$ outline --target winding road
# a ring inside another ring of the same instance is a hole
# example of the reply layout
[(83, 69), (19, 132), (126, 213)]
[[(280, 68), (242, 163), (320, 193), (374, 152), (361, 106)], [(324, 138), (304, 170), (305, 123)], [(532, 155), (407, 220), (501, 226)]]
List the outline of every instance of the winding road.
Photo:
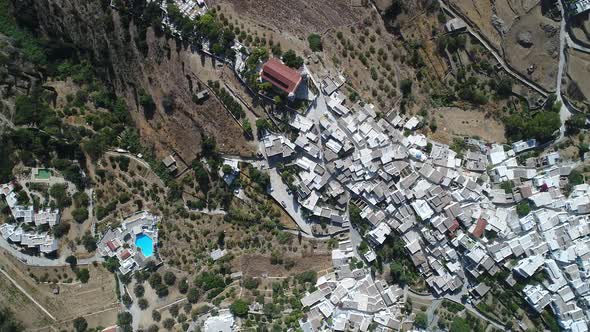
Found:
[[(16, 249), (4, 239), (0, 236), (0, 248), (4, 251), (8, 253), (19, 260), (23, 264), (31, 266), (48, 267), (58, 267), (69, 266), (69, 264), (65, 262), (65, 257), (61, 257), (56, 259), (50, 259), (45, 257), (37, 256), (32, 256), (25, 254), (21, 252)], [(87, 265), (91, 264), (95, 262), (101, 262), (105, 260), (96, 253), (94, 257), (82, 259), (78, 259), (77, 265)]]

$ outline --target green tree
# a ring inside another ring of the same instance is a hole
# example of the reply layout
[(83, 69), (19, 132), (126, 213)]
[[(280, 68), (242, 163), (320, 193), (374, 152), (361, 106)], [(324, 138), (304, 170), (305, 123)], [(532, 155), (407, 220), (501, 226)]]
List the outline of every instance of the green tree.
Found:
[(117, 315), (117, 321), (118, 325), (122, 326), (127, 325), (131, 325), (133, 319), (132, 315), (128, 312), (122, 312)]
[(248, 277), (243, 280), (243, 285), (245, 288), (250, 290), (255, 289), (257, 288), (259, 284), (259, 281), (260, 280), (249, 277)]
[(61, 209), (65, 208), (71, 205), (72, 201), (71, 198), (67, 192), (67, 188), (65, 184), (55, 184), (50, 188), (49, 192), (50, 196), (55, 200), (56, 204), (57, 207)]
[(165, 284), (170, 286), (174, 285), (175, 281), (176, 281), (176, 277), (174, 273), (170, 271), (167, 271), (164, 275), (164, 280)]
[(83, 191), (77, 191), (73, 196), (73, 200), (76, 207), (87, 207), (89, 204), (89, 198), (87, 194)]
[(152, 313), (152, 319), (157, 322), (159, 322), (161, 319), (161, 313), (159, 311), (155, 310), (153, 310)]
[(139, 284), (136, 284), (134, 288), (134, 292), (135, 296), (139, 298), (143, 297), (145, 293), (145, 289), (143, 285)]
[(252, 127), (248, 119), (246, 118), (245, 117), (242, 123), (243, 129), (246, 134), (250, 136), (252, 136)]
[(282, 54), (282, 59), (286, 66), (297, 69), (299, 68), (303, 65), (304, 61), (302, 57), (295, 55), (297, 54), (291, 49)]
[(409, 97), (412, 93), (412, 81), (408, 79), (405, 79), (400, 82), (400, 89), (404, 97)]
[(81, 223), (88, 219), (88, 214), (89, 214), (88, 210), (84, 207), (79, 207), (81, 208), (77, 208), (72, 211), (72, 216), (76, 222)]
[(124, 294), (122, 297), (122, 301), (125, 306), (127, 307), (131, 306), (131, 305), (133, 302), (132, 298), (127, 294)]
[(77, 278), (83, 283), (87, 283), (90, 277), (89, 270), (86, 268), (82, 268), (77, 271)]
[(73, 324), (74, 330), (77, 332), (83, 332), (87, 330), (88, 326), (88, 324), (84, 317), (76, 317), (78, 318), (74, 319)]
[(504, 77), (497, 83), (496, 88), (496, 92), (500, 97), (505, 98), (509, 97), (512, 93), (513, 84), (514, 84), (513, 80), (507, 77)]
[(417, 313), (415, 319), (415, 326), (420, 329), (426, 329), (428, 324), (427, 320), (427, 316), (425, 312), (421, 311)]
[(188, 292), (189, 286), (188, 282), (186, 278), (183, 278), (179, 283), (178, 285), (179, 291), (181, 294), (185, 294)]
[(76, 267), (77, 265), (77, 258), (75, 256), (71, 255), (67, 257), (65, 261), (69, 264), (72, 269)]
[(85, 248), (88, 252), (94, 252), (97, 248), (96, 239), (91, 235), (90, 231), (86, 231), (86, 232), (82, 238), (82, 242)]
[(69, 231), (70, 227), (69, 223), (61, 222), (53, 227), (51, 230), (54, 236), (59, 239), (60, 238), (67, 234)]
[(198, 289), (194, 287), (188, 290), (187, 299), (189, 303), (197, 303), (199, 299), (200, 293)]
[(149, 307), (149, 303), (147, 299), (143, 298), (140, 298), (138, 301), (138, 305), (141, 311), (145, 310)]
[(246, 317), (249, 309), (249, 305), (245, 300), (241, 299), (237, 299), (232, 303), (230, 307), (230, 311), (235, 315), (241, 317)]
[(584, 183), (584, 178), (582, 174), (578, 171), (576, 170), (572, 170), (568, 176), (569, 185), (570, 183), (572, 186), (579, 185)]
[(579, 133), (581, 129), (585, 128), (587, 127), (586, 122), (586, 115), (582, 113), (577, 113), (573, 115), (565, 122), (566, 135), (570, 136), (575, 135)]
[(25, 331), (21, 323), (15, 319), (14, 315), (8, 308), (2, 307), (0, 310), (0, 331), (5, 331), (16, 332)]
[(162, 326), (168, 330), (172, 330), (175, 324), (175, 320), (172, 318), (167, 318), (162, 322)]

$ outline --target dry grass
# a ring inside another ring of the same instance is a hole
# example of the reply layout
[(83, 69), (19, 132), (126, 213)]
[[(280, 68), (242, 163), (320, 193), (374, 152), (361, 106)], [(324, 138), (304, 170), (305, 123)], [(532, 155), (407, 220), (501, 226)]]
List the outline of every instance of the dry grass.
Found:
[[(93, 317), (88, 321), (105, 326), (115, 323), (116, 309), (118, 308), (117, 297), (115, 293), (115, 277), (101, 266), (95, 267), (91, 265), (80, 267), (89, 269), (90, 277), (88, 283), (84, 284), (74, 281), (70, 283), (65, 283), (64, 275), (75, 279), (74, 274), (69, 267), (57, 268), (27, 267), (4, 252), (0, 257), (0, 263), (5, 271), (38, 302), (50, 312), (58, 321), (54, 322), (47, 317), (34, 305), (21, 300), (17, 293), (2, 287), (1, 289), (11, 293), (0, 296), (0, 300), (7, 300), (9, 308), (16, 312), (18, 318), (26, 314), (25, 319), (20, 319), (26, 324), (37, 327), (51, 325), (62, 328), (71, 328), (71, 320), (81, 316)], [(48, 281), (60, 280), (56, 276), (63, 276), (59, 285), (59, 294), (53, 295), (54, 283), (38, 283), (31, 276), (32, 274), (41, 280), (45, 274)], [(21, 305), (26, 305), (26, 309), (21, 309)]]
[(437, 141), (449, 144), (454, 136), (469, 137), (477, 136), (488, 142), (496, 142), (501, 143), (505, 142), (504, 133), (504, 125), (498, 121), (486, 116), (485, 112), (471, 111), (466, 111), (458, 108), (450, 107), (434, 109), (430, 112), (430, 118), (435, 119), (438, 126), (437, 131), (429, 136)]
[(253, 255), (245, 254), (237, 258), (233, 264), (236, 270), (241, 271), (247, 276), (252, 277), (286, 277), (298, 274), (299, 273), (312, 270), (317, 272), (326, 270), (330, 268), (332, 264), (330, 254), (312, 254), (309, 256), (297, 257), (295, 260), (295, 264), (290, 270), (281, 265), (272, 265), (269, 257), (261, 255)]

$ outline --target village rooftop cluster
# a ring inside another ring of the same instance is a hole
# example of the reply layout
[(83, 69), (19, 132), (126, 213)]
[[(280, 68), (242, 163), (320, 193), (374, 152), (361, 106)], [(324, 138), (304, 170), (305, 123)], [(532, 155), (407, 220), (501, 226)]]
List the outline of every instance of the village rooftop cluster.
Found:
[(46, 231), (37, 231), (37, 227), (45, 225), (51, 228), (60, 223), (60, 212), (56, 209), (47, 208), (36, 211), (32, 205), (19, 205), (14, 182), (0, 185), (0, 192), (4, 198), (16, 223), (7, 223), (0, 225), (0, 234), (3, 239), (29, 249), (34, 249), (44, 254), (51, 254), (58, 250), (58, 242), (53, 235)]
[[(319, 278), (316, 283), (317, 290), (308, 294), (300, 300), (302, 305), (310, 309), (305, 318), (299, 321), (301, 329), (305, 332), (317, 331), (330, 328), (336, 331), (366, 331), (374, 321), (380, 325), (375, 331), (398, 330), (404, 321), (403, 311), (406, 299), (403, 289), (396, 285), (391, 286), (382, 280), (374, 280), (369, 270), (365, 268), (354, 268), (353, 260), (354, 255), (354, 248), (349, 239), (339, 243), (338, 248), (332, 251), (332, 262), (335, 271)], [(328, 322), (328, 318), (331, 322), (331, 327)]]
[[(536, 158), (528, 158), (522, 166), (517, 155), (537, 146), (536, 140), (516, 142), (511, 146), (487, 144), (475, 139), (467, 139), (465, 155), (461, 156), (447, 145), (433, 141), (416, 132), (422, 121), (418, 116), (409, 117), (393, 111), (380, 118), (373, 105), (360, 103), (350, 104), (339, 91), (326, 94), (329, 112), (322, 113), (318, 121), (308, 112), (306, 116), (296, 114), (290, 124), (300, 132), (294, 142), (284, 135), (270, 134), (263, 141), (264, 151), (270, 165), (295, 165), (299, 171), (294, 182), (297, 200), (315, 220), (342, 227), (349, 227), (347, 204), (352, 199), (361, 209), (361, 216), (372, 225), (365, 237), (375, 250), (395, 233), (404, 241), (407, 253), (436, 296), (450, 294), (471, 295), (474, 301), (482, 298), (492, 285), (475, 282), (483, 274), (494, 276), (503, 271), (511, 271), (507, 283), (511, 286), (532, 276), (543, 269), (551, 276), (540, 285), (525, 287), (525, 298), (536, 311), (541, 311), (550, 304), (563, 328), (574, 331), (586, 331), (590, 318), (590, 311), (584, 309), (590, 304), (590, 219), (590, 185), (576, 185), (568, 197), (563, 194), (570, 172), (577, 164), (562, 161), (558, 152), (551, 152)], [(519, 216), (515, 205), (522, 202), (531, 208), (532, 212)], [(377, 258), (374, 250), (369, 250), (364, 256), (368, 264)], [(338, 320), (333, 316), (333, 329)], [(504, 187), (507, 182), (511, 184), (509, 190)]]

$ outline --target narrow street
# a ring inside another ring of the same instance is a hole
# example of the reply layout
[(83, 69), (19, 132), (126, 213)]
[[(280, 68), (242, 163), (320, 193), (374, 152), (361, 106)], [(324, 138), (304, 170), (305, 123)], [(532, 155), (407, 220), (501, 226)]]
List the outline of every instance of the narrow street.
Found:
[(298, 202), (296, 197), (288, 192), (288, 186), (283, 181), (276, 168), (270, 168), (269, 173), (272, 191), (269, 194), (278, 202), (280, 203), (287, 212), (295, 221), (303, 233), (310, 235), (312, 235), (311, 225), (306, 222), (306, 219), (303, 214), (303, 211)]

